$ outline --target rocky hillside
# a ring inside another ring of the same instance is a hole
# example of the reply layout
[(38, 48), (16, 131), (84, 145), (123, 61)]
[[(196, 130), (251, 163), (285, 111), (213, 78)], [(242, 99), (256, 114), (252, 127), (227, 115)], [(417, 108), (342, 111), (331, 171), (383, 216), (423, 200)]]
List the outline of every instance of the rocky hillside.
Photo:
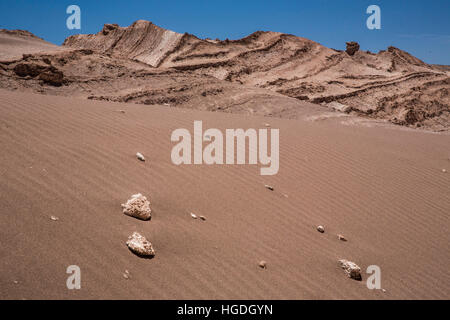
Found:
[[(67, 51), (57, 55), (26, 57), (19, 61), (0, 63), (1, 87), (27, 87), (57, 94), (74, 94), (96, 99), (154, 104), (167, 104), (198, 109), (254, 113), (267, 115), (292, 116), (308, 102), (342, 112), (372, 118), (387, 120), (396, 124), (440, 130), (449, 130), (450, 124), (449, 70), (444, 67), (432, 66), (395, 47), (376, 53), (361, 51), (357, 43), (349, 42), (345, 51), (331, 49), (311, 40), (287, 34), (259, 31), (239, 40), (200, 39), (190, 34), (181, 34), (161, 28), (147, 21), (140, 20), (127, 27), (121, 27), (115, 24), (106, 24), (98, 34), (71, 36), (64, 41), (63, 46)], [(17, 72), (17, 64), (28, 64), (32, 61), (45, 63), (43, 59), (50, 61), (50, 65), (63, 74), (64, 79), (57, 89), (48, 87), (52, 83), (35, 77), (26, 77)], [(36, 78), (44, 85), (37, 87)], [(294, 98), (299, 104), (287, 98)], [(230, 97), (228, 90), (234, 92)]]

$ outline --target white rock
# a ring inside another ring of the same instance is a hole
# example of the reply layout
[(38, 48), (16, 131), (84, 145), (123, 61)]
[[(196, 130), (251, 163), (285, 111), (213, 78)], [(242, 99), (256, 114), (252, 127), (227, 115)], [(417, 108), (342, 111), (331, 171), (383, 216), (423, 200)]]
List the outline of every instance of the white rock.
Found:
[(132, 195), (130, 199), (124, 204), (122, 204), (123, 212), (124, 214), (143, 220), (148, 220), (151, 218), (151, 214), (150, 203), (145, 196), (139, 193), (139, 194)]
[(344, 242), (348, 240), (345, 238), (346, 237), (341, 234), (338, 234), (337, 236), (339, 240), (344, 241)]
[(266, 269), (267, 268), (267, 264), (266, 261), (263, 260), (259, 262), (259, 267), (263, 269)]
[(54, 221), (58, 221), (60, 219), (57, 217), (52, 215), (51, 217), (50, 215), (50, 219)]
[(361, 274), (361, 270), (359, 266), (355, 263), (347, 260), (345, 259), (340, 259), (339, 262), (341, 267), (349, 277), (359, 281), (362, 280)]
[(344, 112), (344, 113), (348, 113), (350, 112), (352, 108), (351, 107), (340, 103), (335, 101), (333, 101), (329, 103), (328, 102), (327, 106), (337, 111)]
[(142, 161), (145, 161), (145, 157), (139, 152), (137, 152), (136, 155), (137, 158)]
[(130, 236), (129, 236), (128, 240), (126, 243), (129, 249), (137, 255), (143, 257), (152, 257), (156, 254), (153, 248), (151, 243), (143, 236), (137, 232), (135, 232)]
[(442, 172), (445, 173), (448, 171), (446, 169), (442, 169)]
[(317, 231), (321, 232), (319, 233), (324, 233), (325, 231), (324, 227), (322, 225), (318, 225), (320, 226), (317, 226)]
[(274, 187), (269, 185), (265, 185), (266, 188), (272, 191), (274, 191)]
[(206, 217), (205, 217), (202, 215), (198, 217), (200, 218), (200, 219), (204, 221), (206, 221)]
[(197, 215), (193, 213), (190, 213), (192, 218), (195, 219), (197, 219)]

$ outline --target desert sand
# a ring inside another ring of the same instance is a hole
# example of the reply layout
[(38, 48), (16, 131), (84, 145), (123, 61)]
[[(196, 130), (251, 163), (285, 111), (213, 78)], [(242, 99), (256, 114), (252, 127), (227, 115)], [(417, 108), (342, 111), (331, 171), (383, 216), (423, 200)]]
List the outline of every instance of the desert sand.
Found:
[[(285, 119), (152, 106), (109, 102), (0, 90), (0, 224), (2, 228), (0, 235), (0, 299), (303, 299), (450, 299), (449, 254), (450, 171), (449, 134), (426, 132), (389, 125), (363, 125), (359, 122), (345, 122), (342, 117), (302, 117), (298, 119)], [(203, 120), (204, 126), (218, 128), (263, 128), (265, 123), (280, 130), (280, 172), (273, 176), (260, 176), (258, 167), (249, 165), (177, 166), (170, 161), (170, 133), (177, 128), (192, 129), (193, 120)], [(123, 214), (121, 204), (138, 192), (151, 199), (152, 220), (142, 221)], [(153, 259), (141, 259), (128, 250), (124, 242), (135, 230), (152, 242), (156, 255)], [(367, 290), (365, 269), (370, 265), (378, 265), (381, 269), (383, 290)], [(349, 259), (361, 266), (363, 281), (356, 281), (347, 277), (339, 266), (338, 259)], [(81, 270), (81, 290), (67, 290), (66, 267), (77, 264)], [(145, 154), (146, 162), (138, 161), (136, 151)], [(324, 225), (324, 234), (315, 230), (318, 225)], [(336, 234), (343, 234), (348, 241), (340, 241)], [(191, 212), (206, 219), (192, 219)], [(258, 265), (265, 260), (265, 270)], [(265, 185), (275, 187), (272, 192)]]

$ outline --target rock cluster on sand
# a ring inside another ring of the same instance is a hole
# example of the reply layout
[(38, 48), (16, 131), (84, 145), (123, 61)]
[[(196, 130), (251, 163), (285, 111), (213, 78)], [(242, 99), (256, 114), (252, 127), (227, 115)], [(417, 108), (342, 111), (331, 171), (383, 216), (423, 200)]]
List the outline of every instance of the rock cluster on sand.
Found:
[(151, 212), (150, 203), (145, 196), (139, 193), (139, 194), (132, 195), (131, 199), (129, 199), (126, 204), (122, 204), (123, 212), (124, 214), (143, 220), (149, 220), (151, 217)]
[(359, 52), (360, 47), (358, 43), (353, 41), (351, 42), (346, 42), (346, 51), (348, 55), (353, 56), (358, 50)]
[(139, 256), (146, 257), (152, 257), (156, 254), (153, 248), (151, 243), (143, 236), (137, 232), (135, 232), (130, 236), (129, 236), (128, 240), (126, 243), (129, 249), (133, 252)]
[(338, 260), (341, 267), (349, 277), (359, 281), (362, 280), (361, 271), (360, 267), (356, 264), (353, 262), (349, 261), (345, 259)]

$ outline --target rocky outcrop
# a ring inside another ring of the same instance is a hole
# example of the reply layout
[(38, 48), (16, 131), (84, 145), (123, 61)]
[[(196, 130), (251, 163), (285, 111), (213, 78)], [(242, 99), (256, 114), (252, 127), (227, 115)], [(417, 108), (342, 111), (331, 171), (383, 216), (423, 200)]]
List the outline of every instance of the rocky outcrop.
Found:
[(155, 67), (159, 66), (160, 61), (165, 57), (166, 53), (170, 51), (177, 46), (183, 35), (172, 31), (161, 28), (148, 21), (138, 20), (128, 27), (120, 27), (116, 24), (105, 24), (102, 30), (95, 35), (75, 35), (68, 38), (64, 41), (63, 46), (82, 49), (81, 48), (94, 50), (101, 53), (109, 54), (116, 57), (132, 59), (143, 62)]
[(64, 82), (64, 77), (63, 73), (53, 66), (45, 66), (33, 63), (20, 63), (15, 65), (13, 70), (17, 76), (22, 77), (27, 77), (36, 78), (43, 81), (45, 83), (54, 86), (61, 86)]
[(107, 35), (112, 31), (118, 29), (119, 29), (119, 28), (118, 24), (105, 24), (102, 30), (102, 34), (106, 36)]
[[(127, 27), (121, 27), (116, 24), (106, 24), (97, 34), (72, 36), (66, 39), (60, 52), (13, 61), (0, 61), (0, 88), (22, 88), (43, 93), (81, 96), (89, 99), (171, 106), (195, 109), (296, 118), (309, 103), (319, 104), (335, 111), (389, 121), (395, 124), (441, 131), (450, 130), (449, 73), (446, 68), (431, 66), (394, 46), (375, 54), (361, 51), (357, 42), (348, 42), (346, 52), (327, 48), (313, 41), (292, 35), (260, 30), (240, 40), (200, 39), (194, 35), (176, 33), (156, 26), (150, 22), (140, 20)], [(23, 63), (36, 63), (43, 66), (55, 65), (62, 74), (52, 69), (38, 70), (34, 67), (23, 67)], [(22, 80), (40, 80), (37, 87), (36, 81), (27, 83)], [(53, 88), (64, 83), (62, 88)]]
[(351, 56), (353, 56), (358, 50), (359, 52), (360, 47), (358, 43), (353, 41), (351, 42), (346, 42), (346, 53)]

